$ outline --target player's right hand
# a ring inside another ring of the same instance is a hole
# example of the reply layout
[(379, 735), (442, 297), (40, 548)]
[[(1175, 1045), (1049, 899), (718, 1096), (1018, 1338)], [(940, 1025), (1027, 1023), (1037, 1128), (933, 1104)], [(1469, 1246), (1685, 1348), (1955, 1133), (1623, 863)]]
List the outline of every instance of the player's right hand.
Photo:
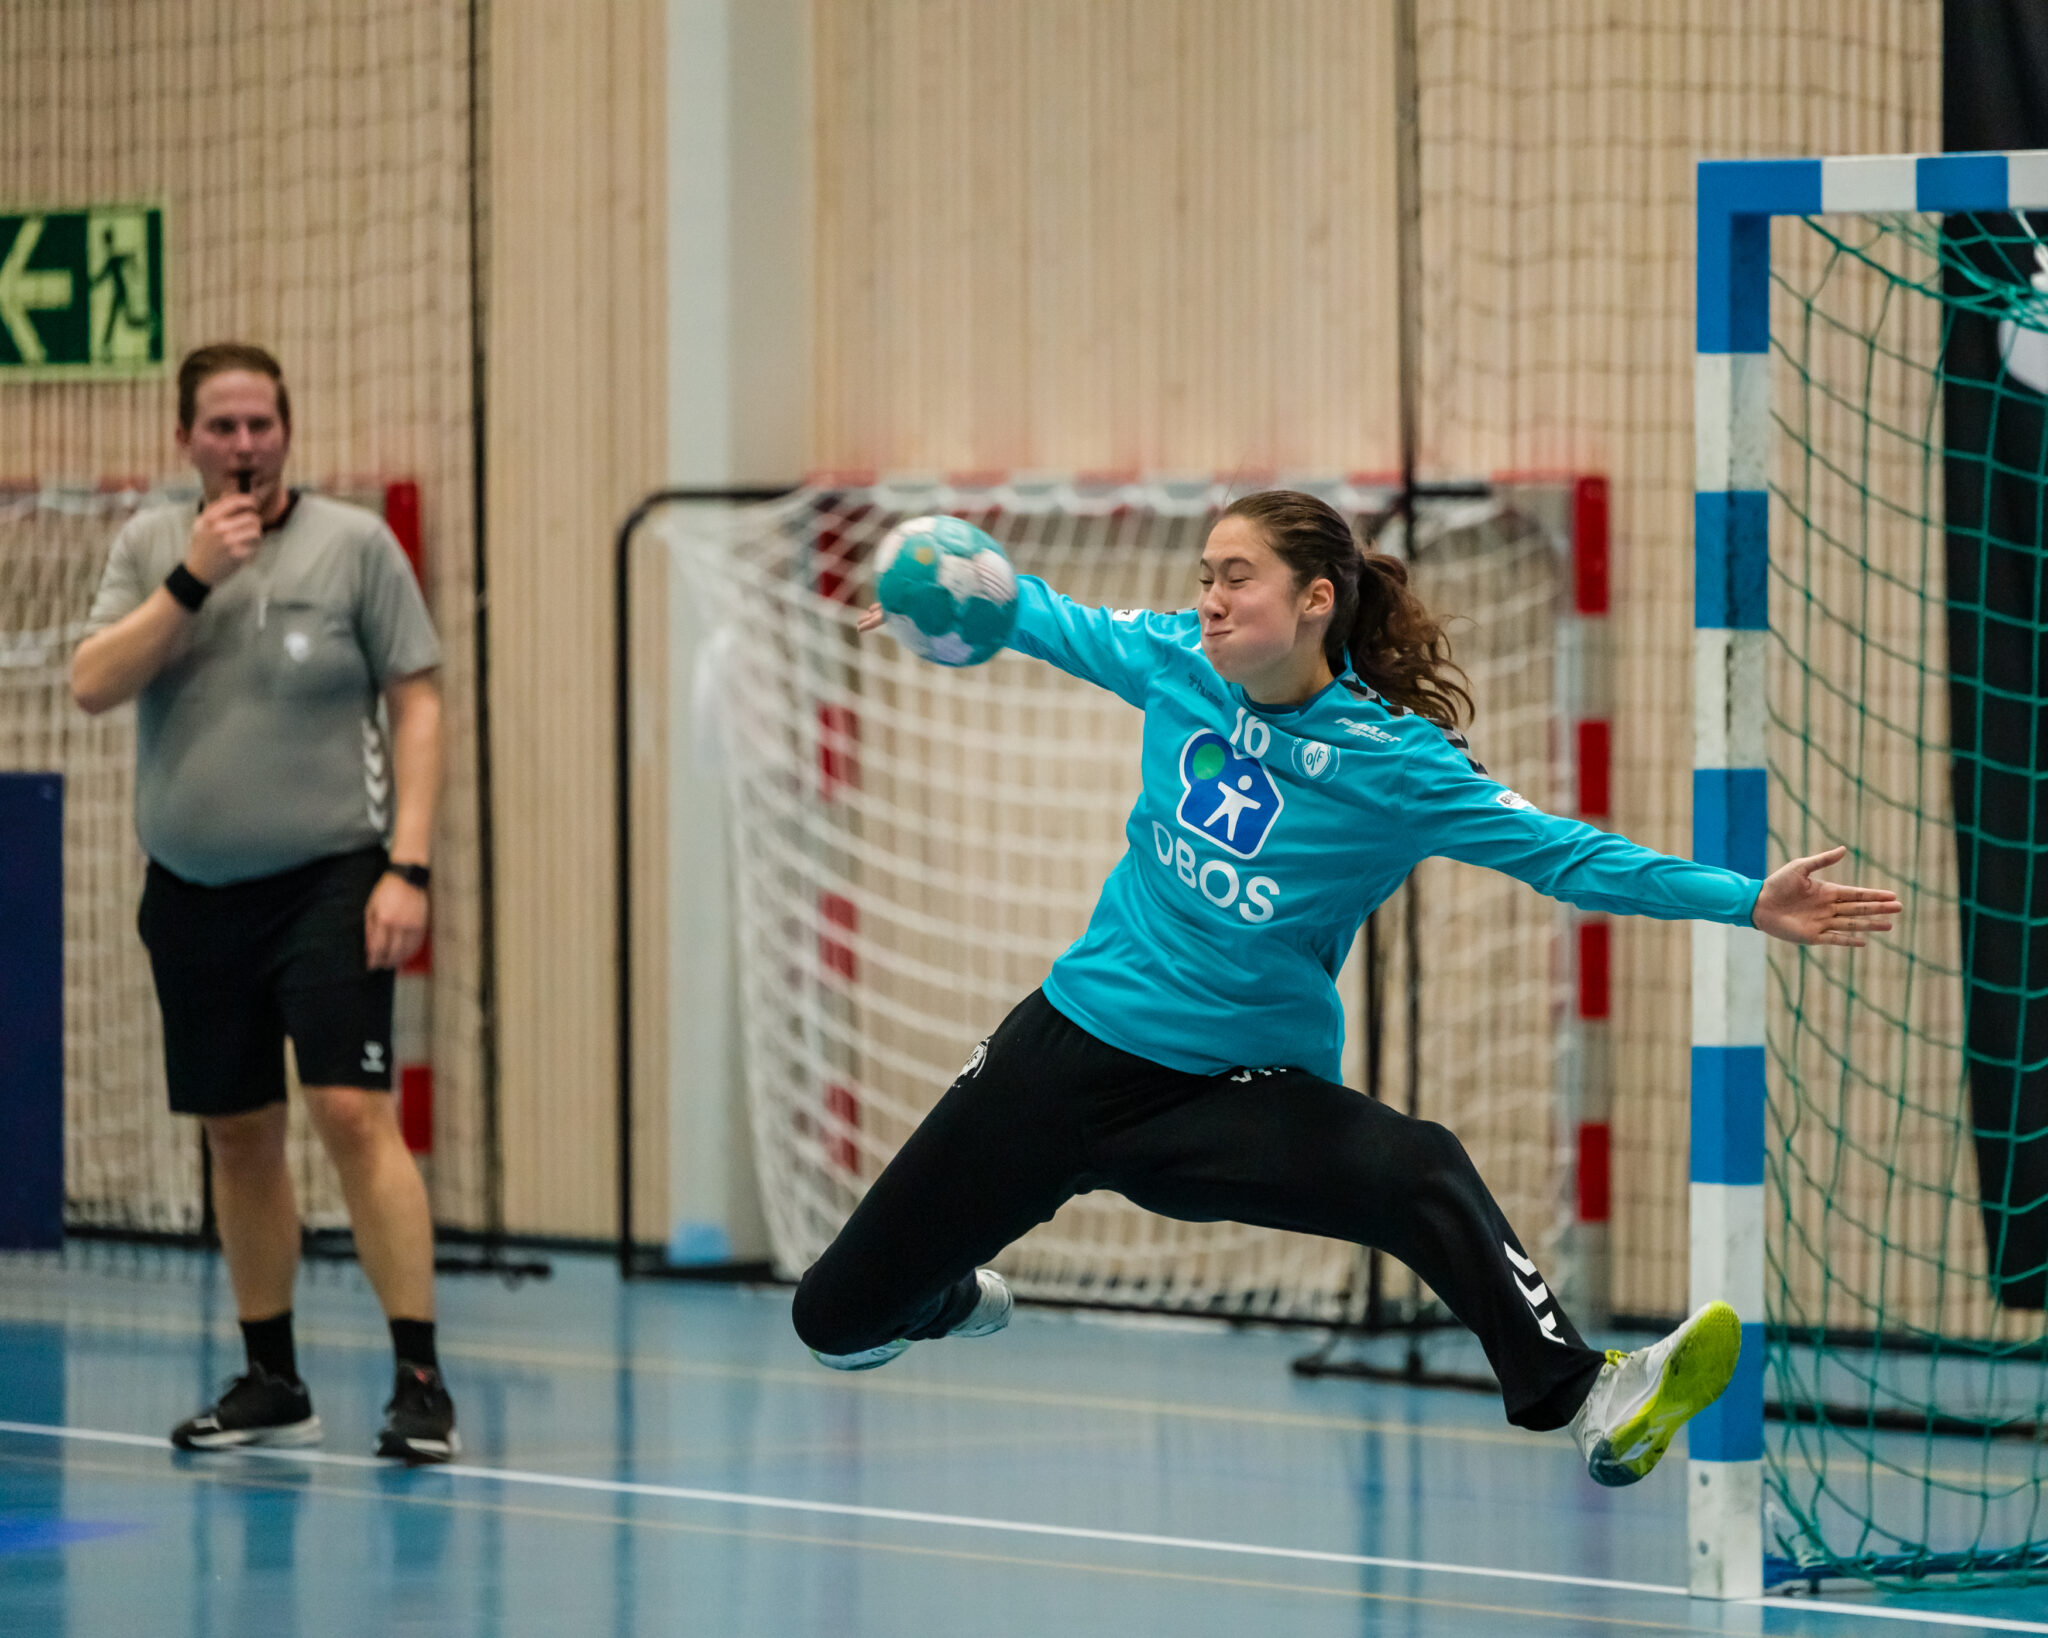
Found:
[(262, 539), (262, 520), (254, 496), (236, 491), (223, 493), (201, 511), (192, 529), (184, 564), (190, 573), (209, 586), (216, 586), (236, 572), (256, 554)]
[(883, 623), (884, 611), (878, 603), (863, 610), (856, 624), (856, 630), (861, 633), (868, 633), (880, 628)]

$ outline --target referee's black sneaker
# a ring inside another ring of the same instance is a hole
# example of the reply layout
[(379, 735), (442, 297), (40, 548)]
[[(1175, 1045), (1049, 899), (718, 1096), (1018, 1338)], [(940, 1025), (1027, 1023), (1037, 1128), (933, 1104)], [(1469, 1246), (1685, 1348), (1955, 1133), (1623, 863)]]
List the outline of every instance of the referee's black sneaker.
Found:
[(213, 1405), (178, 1425), (171, 1434), (172, 1445), (182, 1450), (201, 1451), (253, 1445), (302, 1446), (320, 1442), (322, 1426), (312, 1407), (309, 1393), (303, 1381), (278, 1376), (259, 1365), (252, 1365), (248, 1371), (230, 1382)]
[(456, 1432), (454, 1406), (437, 1369), (402, 1363), (397, 1370), (393, 1395), (386, 1407), (386, 1422), (379, 1435), (376, 1452), (380, 1457), (395, 1458), (412, 1465), (445, 1462), (460, 1454), (460, 1440)]

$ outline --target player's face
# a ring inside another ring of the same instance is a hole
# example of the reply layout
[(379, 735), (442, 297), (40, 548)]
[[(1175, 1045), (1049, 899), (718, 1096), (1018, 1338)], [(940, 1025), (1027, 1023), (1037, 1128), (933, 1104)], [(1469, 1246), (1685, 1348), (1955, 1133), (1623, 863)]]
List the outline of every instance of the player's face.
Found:
[(241, 471), (252, 473), (251, 490), (261, 511), (268, 515), (279, 492), (290, 439), (279, 412), (276, 384), (265, 374), (232, 369), (209, 376), (198, 386), (192, 427), (178, 430), (178, 444), (200, 475), (207, 500), (236, 488)]
[[(1200, 564), (1201, 594), (1197, 605), (1204, 653), (1221, 676), (1250, 690), (1256, 698), (1277, 700), (1296, 689), (1295, 671), (1314, 671), (1332, 600), (1331, 586), (1322, 579), (1297, 589), (1292, 569), (1274, 552), (1260, 526), (1241, 516), (1222, 519), (1209, 536)], [(1278, 692), (1261, 692), (1261, 685), (1277, 686)]]

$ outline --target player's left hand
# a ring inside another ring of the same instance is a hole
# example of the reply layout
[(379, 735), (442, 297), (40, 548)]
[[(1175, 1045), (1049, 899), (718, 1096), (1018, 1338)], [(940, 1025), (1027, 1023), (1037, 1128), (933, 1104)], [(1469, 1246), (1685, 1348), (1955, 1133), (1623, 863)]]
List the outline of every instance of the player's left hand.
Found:
[(856, 630), (863, 634), (873, 632), (882, 626), (885, 612), (879, 604), (875, 604), (862, 611), (856, 624)]
[(368, 965), (371, 969), (403, 967), (419, 949), (425, 938), (428, 924), (428, 893), (389, 873), (379, 878), (365, 908), (365, 929)]
[(1767, 878), (1752, 911), (1752, 925), (1771, 936), (1792, 943), (1864, 947), (1866, 933), (1888, 933), (1904, 906), (1891, 890), (1843, 885), (1819, 880), (1817, 872), (1837, 864), (1848, 850), (1838, 845), (1826, 852), (1786, 863)]

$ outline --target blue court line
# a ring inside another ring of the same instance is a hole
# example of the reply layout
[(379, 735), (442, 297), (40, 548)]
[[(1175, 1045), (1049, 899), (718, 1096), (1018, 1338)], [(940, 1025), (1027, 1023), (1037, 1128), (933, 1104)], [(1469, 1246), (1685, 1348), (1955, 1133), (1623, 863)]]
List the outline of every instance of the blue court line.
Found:
[[(1686, 1587), (1474, 1565), (1399, 1559), (1329, 1551), (959, 1515), (458, 1464), (442, 1464), (419, 1472), (500, 1484), (672, 1500), (1127, 1545), (1668, 1596), (1690, 1597)], [(2048, 1635), (2048, 1623), (1806, 1599), (1764, 1598), (1737, 1602), (1761, 1608), (1787, 1609), (1987, 1630)], [(166, 1451), (173, 1447), (162, 1436), (0, 1421), (0, 1433)], [(215, 1462), (228, 1455), (321, 1466), (393, 1471), (393, 1463), (378, 1458), (306, 1450), (244, 1447), (205, 1458)]]

